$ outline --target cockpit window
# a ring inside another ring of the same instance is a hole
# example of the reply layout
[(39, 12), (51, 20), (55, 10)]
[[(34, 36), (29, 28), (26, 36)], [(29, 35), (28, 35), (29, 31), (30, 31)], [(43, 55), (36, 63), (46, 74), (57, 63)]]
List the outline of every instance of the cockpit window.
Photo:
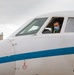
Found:
[(37, 33), (42, 26), (45, 22), (47, 19), (48, 18), (39, 18), (35, 19), (24, 28), (15, 36), (26, 35), (33, 34)]
[(74, 33), (74, 17), (69, 17), (66, 25), (65, 32)]
[(45, 34), (46, 34), (49, 33), (47, 34), (52, 33), (60, 33), (62, 26), (64, 18), (65, 17), (52, 17), (48, 24), (45, 28), (42, 33)]

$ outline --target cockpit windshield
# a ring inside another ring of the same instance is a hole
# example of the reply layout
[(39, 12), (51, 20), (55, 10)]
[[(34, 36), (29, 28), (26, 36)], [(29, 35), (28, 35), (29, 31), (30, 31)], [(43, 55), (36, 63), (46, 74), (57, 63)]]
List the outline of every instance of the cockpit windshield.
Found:
[(47, 19), (48, 18), (37, 18), (35, 19), (31, 22), (24, 28), (17, 34), (15, 35), (18, 36), (23, 35), (36, 34), (45, 22)]

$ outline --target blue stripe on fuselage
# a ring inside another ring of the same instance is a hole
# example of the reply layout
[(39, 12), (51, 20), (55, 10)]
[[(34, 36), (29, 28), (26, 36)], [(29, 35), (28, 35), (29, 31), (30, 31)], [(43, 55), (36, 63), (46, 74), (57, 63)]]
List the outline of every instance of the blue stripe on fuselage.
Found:
[(57, 49), (47, 50), (43, 50), (35, 52), (32, 52), (20, 54), (11, 55), (11, 56), (0, 57), (0, 64), (10, 62), (21, 60), (24, 60), (36, 58), (46, 57), (55, 56), (66, 55), (70, 54), (74, 54), (74, 47), (71, 47), (67, 48), (63, 48)]

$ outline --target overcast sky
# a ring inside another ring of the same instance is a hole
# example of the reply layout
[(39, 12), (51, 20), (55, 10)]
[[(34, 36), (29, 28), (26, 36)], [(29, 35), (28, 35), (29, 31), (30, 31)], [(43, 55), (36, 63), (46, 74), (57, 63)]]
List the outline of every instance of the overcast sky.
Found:
[(54, 11), (67, 10), (74, 10), (74, 0), (0, 0), (0, 32), (3, 32), (4, 34), (4, 38), (6, 38), (7, 37), (23, 24), (28, 20), (36, 16), (44, 14), (50, 12)]

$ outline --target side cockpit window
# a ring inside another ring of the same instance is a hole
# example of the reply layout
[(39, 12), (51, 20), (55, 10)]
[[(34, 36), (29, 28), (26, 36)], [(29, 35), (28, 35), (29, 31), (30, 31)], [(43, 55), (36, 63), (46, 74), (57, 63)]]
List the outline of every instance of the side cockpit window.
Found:
[(65, 32), (74, 32), (74, 17), (69, 17), (66, 25)]
[(42, 33), (44, 34), (51, 33), (60, 33), (62, 26), (64, 18), (65, 17), (52, 17), (49, 23), (45, 28)]

